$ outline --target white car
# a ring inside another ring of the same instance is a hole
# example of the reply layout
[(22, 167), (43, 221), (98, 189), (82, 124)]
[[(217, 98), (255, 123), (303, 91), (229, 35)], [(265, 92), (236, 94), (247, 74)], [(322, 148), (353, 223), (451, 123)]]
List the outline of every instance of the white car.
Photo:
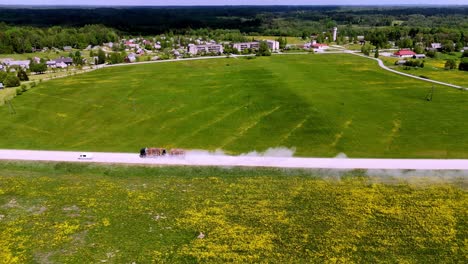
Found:
[(93, 159), (93, 155), (90, 153), (81, 153), (78, 158), (78, 159), (83, 160), (91, 160)]

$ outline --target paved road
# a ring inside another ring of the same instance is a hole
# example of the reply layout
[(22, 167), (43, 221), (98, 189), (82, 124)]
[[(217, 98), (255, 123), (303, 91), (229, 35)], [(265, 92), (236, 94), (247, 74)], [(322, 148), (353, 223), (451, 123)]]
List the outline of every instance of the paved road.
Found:
[(80, 152), (62, 151), (5, 150), (0, 150), (0, 160), (19, 160), (44, 161), (86, 162), (159, 165), (179, 165), (202, 166), (236, 166), (259, 167), (298, 168), (311, 168), (315, 169), (319, 168), (330, 169), (402, 169), (425, 170), (468, 170), (468, 160), (416, 159), (368, 159), (334, 158), (309, 158), (287, 157), (232, 156), (224, 155), (220, 155), (197, 151), (189, 152), (183, 157), (140, 158), (137, 153), (112, 153), (96, 152), (90, 153), (94, 156), (92, 160), (78, 160)]

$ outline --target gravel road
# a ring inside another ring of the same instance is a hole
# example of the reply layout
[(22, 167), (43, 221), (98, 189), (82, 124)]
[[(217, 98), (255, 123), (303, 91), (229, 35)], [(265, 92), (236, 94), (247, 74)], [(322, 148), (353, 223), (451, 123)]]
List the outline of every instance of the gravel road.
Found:
[(233, 156), (196, 151), (193, 152), (189, 151), (185, 156), (181, 157), (140, 158), (137, 153), (118, 153), (90, 152), (93, 156), (93, 160), (79, 160), (78, 157), (83, 152), (59, 151), (14, 150), (8, 150), (4, 149), (0, 151), (0, 160), (19, 160), (42, 161), (86, 162), (105, 163), (168, 165), (212, 166), (236, 166), (259, 167), (295, 168), (352, 169), (399, 169), (422, 170), (468, 170), (468, 160), (458, 159), (367, 159), (341, 158), (310, 158), (288, 157), (246, 156)]

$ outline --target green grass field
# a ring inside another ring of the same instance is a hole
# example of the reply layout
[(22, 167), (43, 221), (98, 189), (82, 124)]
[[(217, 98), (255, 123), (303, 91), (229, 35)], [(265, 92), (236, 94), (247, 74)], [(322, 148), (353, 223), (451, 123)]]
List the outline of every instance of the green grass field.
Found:
[[(282, 37), (287, 39), (287, 44), (298, 45), (304, 44), (308, 41), (298, 37)], [(251, 37), (260, 40), (268, 39), (269, 40), (275, 40), (279, 38), (278, 36), (255, 36)], [(246, 38), (250, 38), (250, 35), (249, 37)]]
[[(315, 171), (264, 169), (173, 167), (158, 168), (106, 166), (58, 163), (10, 163), (0, 162), (0, 262), (5, 263), (251, 263), (463, 263), (468, 253), (466, 242), (468, 226), (466, 180), (461, 176), (447, 182), (426, 178), (403, 179), (360, 176), (363, 172), (348, 172), (339, 178)], [(204, 238), (197, 238), (202, 231)]]
[(468, 158), (467, 116), (468, 108), (466, 92), (440, 86), (436, 87), (433, 102), (424, 99), (432, 84), (396, 75), (380, 69), (374, 61), (346, 54), (326, 55), (288, 55), (257, 58), (249, 60), (240, 58), (134, 65), (104, 69), (85, 74), (45, 82), (12, 100), (17, 114), (11, 114), (7, 106), (0, 106), (0, 131), (0, 148), (43, 149), (135, 152), (142, 146), (157, 146), (212, 150), (222, 149), (230, 153), (242, 153), (255, 150), (263, 151), (271, 147), (283, 146), (297, 149), (297, 156), (334, 156), (341, 152), (353, 157)]
[(380, 57), (388, 66), (399, 71), (417, 76), (425, 76), (431, 79), (435, 80), (449, 83), (462, 86), (468, 88), (468, 71), (461, 71), (457, 69), (449, 70), (445, 70), (445, 64), (447, 59), (455, 59), (458, 66), (459, 60), (460, 62), (461, 53), (456, 53), (456, 56), (449, 56), (445, 54), (439, 54), (440, 58), (428, 58), (424, 59), (425, 64), (425, 68), (413, 68), (409, 70), (405, 70), (403, 66), (395, 66), (394, 62), (398, 60), (397, 58)]

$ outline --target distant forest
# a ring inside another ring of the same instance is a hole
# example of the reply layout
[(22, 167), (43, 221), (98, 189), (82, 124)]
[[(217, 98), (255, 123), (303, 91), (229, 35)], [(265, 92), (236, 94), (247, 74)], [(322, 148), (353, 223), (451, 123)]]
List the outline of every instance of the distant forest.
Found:
[(118, 30), (124, 34), (139, 35), (148, 35), (172, 32), (176, 34), (184, 34), (195, 29), (235, 29), (247, 34), (298, 36), (308, 35), (328, 30), (334, 26), (342, 26), (362, 28), (392, 26), (423, 27), (432, 28), (437, 27), (456, 28), (464, 31), (468, 29), (468, 6), (438, 7), (351, 7), (329, 6), (235, 6), (213, 7), (136, 7), (92, 8), (76, 7), (72, 8), (60, 7), (56, 8), (48, 7), (5, 7), (0, 7), (0, 21), (10, 26), (17, 26), (50, 27), (56, 26), (67, 27), (82, 27), (87, 25), (98, 24)]

